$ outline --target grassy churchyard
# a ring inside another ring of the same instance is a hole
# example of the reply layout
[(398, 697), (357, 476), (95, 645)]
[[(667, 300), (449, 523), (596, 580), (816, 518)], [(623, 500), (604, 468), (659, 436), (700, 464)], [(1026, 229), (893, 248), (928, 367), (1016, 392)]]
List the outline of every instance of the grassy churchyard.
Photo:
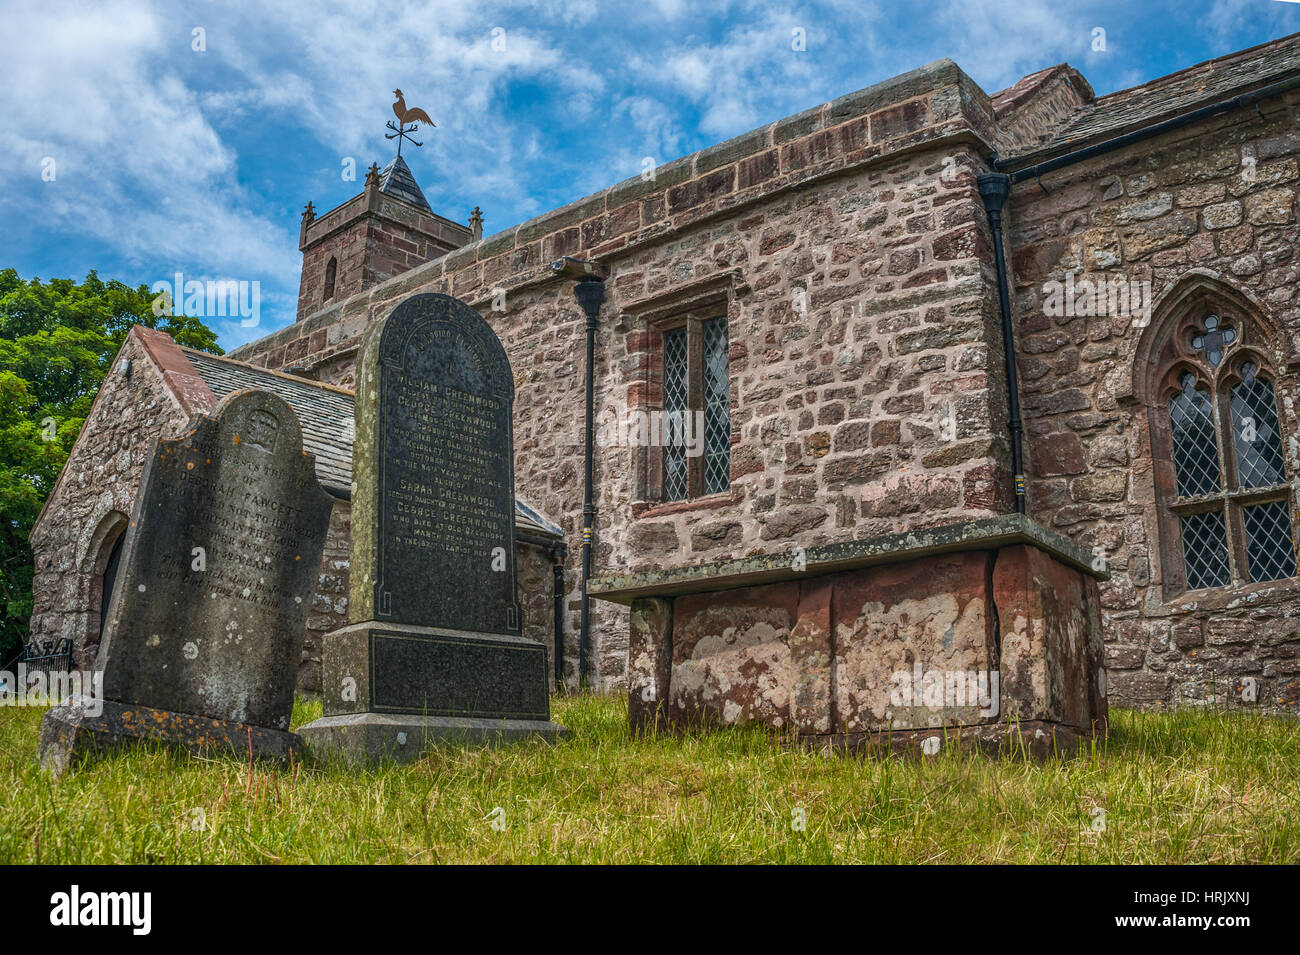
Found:
[[(176, 750), (128, 749), (55, 781), (38, 770), (35, 753), (42, 708), (0, 707), (0, 863), (466, 863), (470, 862), (717, 863), (1300, 863), (1300, 722), (1208, 709), (1149, 714), (1113, 710), (1111, 735), (1080, 755), (1038, 763), (1011, 755), (995, 758), (949, 751), (923, 761), (846, 758), (790, 747), (758, 728), (631, 740), (621, 698), (557, 697), (552, 717), (573, 732), (565, 742), (491, 749), (445, 748), (411, 766), (358, 770), (309, 764), (276, 771), (230, 758), (201, 759)], [(319, 704), (298, 704), (295, 727), (320, 715)]]

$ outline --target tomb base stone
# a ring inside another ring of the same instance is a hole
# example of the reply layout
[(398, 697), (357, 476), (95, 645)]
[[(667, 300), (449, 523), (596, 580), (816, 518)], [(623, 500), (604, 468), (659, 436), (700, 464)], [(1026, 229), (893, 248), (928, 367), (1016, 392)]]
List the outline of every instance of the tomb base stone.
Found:
[(88, 762), (118, 747), (135, 743), (173, 744), (200, 755), (246, 756), (261, 762), (287, 763), (301, 760), (302, 743), (295, 733), (254, 724), (175, 712), (154, 707), (81, 697), (72, 697), (50, 710), (41, 725), (39, 745), (43, 767), (57, 775)]
[(521, 636), (463, 631), (369, 621), (336, 630), (325, 637), (323, 655), (324, 717), (298, 730), (315, 757), (356, 763), (412, 761), (431, 747), (446, 743), (489, 745), (534, 738), (556, 741), (567, 731), (550, 720), (545, 650), (541, 644)]

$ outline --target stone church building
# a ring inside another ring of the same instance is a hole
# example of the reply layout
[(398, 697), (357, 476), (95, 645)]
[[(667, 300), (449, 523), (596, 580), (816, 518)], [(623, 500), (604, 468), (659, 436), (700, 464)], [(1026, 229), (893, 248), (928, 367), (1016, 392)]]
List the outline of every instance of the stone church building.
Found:
[[(1300, 34), (1197, 65), (1135, 88), (1099, 97), (1075, 68), (1055, 65), (990, 96), (947, 59), (751, 131), (491, 236), (434, 213), (404, 160), (370, 172), (361, 195), (318, 217), (309, 203), (300, 230), (303, 266), (296, 322), (221, 359), (181, 349), (156, 332), (133, 330), (32, 537), (37, 566), (33, 638), (71, 636), (82, 656), (93, 655), (103, 594), (149, 436), (172, 433), (233, 387), (276, 389), (299, 411), (322, 480), (339, 498), (305, 646), (302, 685), (318, 682), (319, 634), (342, 623), (347, 563), (348, 424), (358, 345), (366, 325), (415, 292), (445, 292), (478, 307), (504, 343), (514, 371), (516, 471), (525, 626), (551, 647), (558, 623), (565, 682), (575, 686), (585, 649), (590, 683), (605, 690), (660, 678), (712, 687), (721, 714), (774, 707), (824, 728), (853, 706), (851, 681), (888, 661), (850, 660), (836, 642), (869, 633), (862, 616), (838, 611), (845, 593), (893, 613), (939, 579), (957, 596), (949, 617), (929, 597), (892, 616), (896, 627), (933, 628), (937, 647), (988, 640), (1009, 668), (1011, 630), (1056, 618), (1062, 602), (1100, 634), (1109, 699), (1119, 706), (1214, 702), (1281, 709), (1300, 706), (1300, 584), (1296, 564), (1295, 480), (1300, 471), (1296, 194), (1300, 172)], [(604, 282), (605, 302), (595, 334), (594, 560), (590, 636), (580, 647), (586, 321), (569, 274), (551, 267), (567, 256)], [(789, 581), (774, 564), (805, 557), (839, 576), (832, 592)], [(697, 419), (696, 446), (644, 440), (644, 423)], [(712, 625), (709, 577), (747, 588)], [(709, 640), (731, 662), (687, 672)], [(889, 551), (911, 569), (861, 579)], [(669, 613), (676, 646), (646, 643)], [(785, 686), (780, 668), (823, 655)]]

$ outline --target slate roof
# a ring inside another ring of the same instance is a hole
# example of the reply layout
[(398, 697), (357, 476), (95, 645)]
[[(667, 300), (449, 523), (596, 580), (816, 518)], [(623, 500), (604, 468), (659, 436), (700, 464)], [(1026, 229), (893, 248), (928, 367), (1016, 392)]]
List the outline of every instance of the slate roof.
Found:
[(381, 171), (379, 190), (430, 212), (432, 209), (405, 161), (398, 155)]
[[(1136, 87), (1099, 97), (1084, 106), (1049, 139), (1011, 158), (1023, 159), (1067, 152), (1093, 142), (1100, 142), (1270, 84), (1300, 73), (1300, 32), (1254, 47), (1203, 62)], [(1033, 74), (1010, 88), (994, 95), (994, 103), (1007, 102), (1018, 88), (1040, 74)]]
[[(254, 388), (273, 392), (292, 406), (302, 427), (304, 449), (315, 455), (317, 474), (322, 485), (336, 497), (349, 499), (351, 494), (353, 445), (355, 440), (354, 417), (354, 394), (350, 390), (315, 382), (187, 348), (182, 348), (185, 356), (219, 401), (233, 391)], [(545, 538), (562, 539), (563, 530), (528, 505), (516, 498), (515, 511), (517, 532)]]

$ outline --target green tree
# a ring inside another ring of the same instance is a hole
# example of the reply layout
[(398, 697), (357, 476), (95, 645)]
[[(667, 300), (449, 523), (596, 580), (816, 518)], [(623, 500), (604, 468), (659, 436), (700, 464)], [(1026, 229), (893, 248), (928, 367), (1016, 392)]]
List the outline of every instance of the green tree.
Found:
[(100, 385), (132, 325), (138, 324), (168, 332), (182, 345), (221, 355), (215, 333), (193, 316), (154, 315), (154, 296), (144, 284), (133, 289), (117, 281), (105, 282), (92, 270), (80, 284), (68, 279), (24, 281), (13, 268), (0, 271), (0, 666), (14, 659), (24, 643), (32, 610), (33, 560), (29, 544), (29, 533), (80, 431)]

